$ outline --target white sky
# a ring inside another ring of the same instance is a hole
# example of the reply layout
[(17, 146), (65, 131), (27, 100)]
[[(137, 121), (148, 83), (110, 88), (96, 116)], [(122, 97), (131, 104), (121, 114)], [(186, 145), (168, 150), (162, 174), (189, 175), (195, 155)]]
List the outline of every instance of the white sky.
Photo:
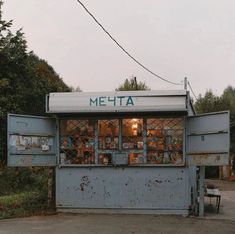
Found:
[[(196, 94), (203, 93), (208, 89), (212, 89), (219, 95), (227, 85), (235, 86), (235, 0), (127, 0), (81, 0), (117, 40), (135, 57), (159, 75), (176, 82), (182, 81), (186, 75), (189, 79)], [(127, 78), (133, 75), (139, 80), (143, 81), (154, 90), (159, 89), (179, 89), (180, 87), (168, 84), (157, 79), (145, 71), (127, 57), (100, 29), (75, 0), (20, 0), (5, 0), (3, 8), (4, 19), (14, 19), (14, 30), (22, 27), (28, 42), (29, 49), (34, 51), (38, 56), (48, 61), (68, 85), (76, 87), (78, 84), (83, 91), (112, 91)]]

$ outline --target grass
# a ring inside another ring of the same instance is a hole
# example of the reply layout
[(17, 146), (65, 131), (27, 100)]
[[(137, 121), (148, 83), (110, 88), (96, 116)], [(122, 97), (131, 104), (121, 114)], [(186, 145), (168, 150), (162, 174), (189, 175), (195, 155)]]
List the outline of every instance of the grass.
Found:
[(0, 196), (0, 219), (10, 218), (17, 217), (24, 217), (39, 214), (44, 214), (47, 209), (47, 200), (45, 195), (37, 191), (31, 191), (29, 192), (24, 192), (16, 194), (5, 196)]
[(54, 213), (54, 204), (51, 204), (51, 208), (48, 208), (47, 193), (48, 195), (48, 179), (51, 176), (48, 168), (39, 168), (35, 167), (31, 168), (10, 168), (3, 165), (0, 160), (0, 219), (8, 218), (23, 217), (34, 215), (47, 214), (50, 212)]

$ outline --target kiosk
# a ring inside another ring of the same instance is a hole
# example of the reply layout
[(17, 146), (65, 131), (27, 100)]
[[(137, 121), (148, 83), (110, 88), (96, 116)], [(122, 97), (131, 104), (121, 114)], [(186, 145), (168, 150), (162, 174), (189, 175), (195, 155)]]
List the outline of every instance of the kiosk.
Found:
[[(172, 91), (138, 91), (91, 93), (80, 92), (62, 93), (50, 93), (46, 98), (46, 111), (49, 117), (30, 116), (9, 114), (8, 119), (8, 166), (50, 166), (55, 167), (56, 175), (56, 206), (58, 211), (81, 212), (162, 214), (172, 214), (187, 215), (191, 212), (198, 212), (198, 196), (200, 201), (200, 212), (203, 213), (203, 201), (204, 165), (228, 165), (229, 147), (229, 112), (222, 112), (196, 116), (190, 100), (189, 93), (185, 90), (174, 90)], [(201, 167), (200, 174), (201, 187), (198, 183), (197, 166)]]

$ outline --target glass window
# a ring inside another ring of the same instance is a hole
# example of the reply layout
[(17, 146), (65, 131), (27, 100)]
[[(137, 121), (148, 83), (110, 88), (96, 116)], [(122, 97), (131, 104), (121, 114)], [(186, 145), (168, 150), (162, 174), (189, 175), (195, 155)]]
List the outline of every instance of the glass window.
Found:
[[(183, 118), (147, 118), (145, 122), (140, 118), (128, 118), (120, 120), (118, 119), (101, 119), (97, 120), (81, 119), (76, 119), (60, 120), (60, 164), (93, 164), (96, 162), (103, 165), (112, 165), (112, 156), (120, 150), (127, 153), (130, 165), (146, 164), (156, 164), (183, 165), (183, 139), (184, 133)], [(122, 126), (118, 126), (120, 122)], [(97, 123), (97, 130), (95, 127)]]
[(142, 119), (138, 119), (132, 118), (134, 119), (124, 119), (122, 122), (122, 149), (125, 150), (132, 150), (134, 149), (139, 150), (143, 149), (143, 121)]
[(139, 164), (147, 163), (145, 161), (145, 159), (143, 153), (134, 153), (130, 152), (129, 155), (129, 161), (130, 165)]
[(100, 164), (107, 165), (111, 165), (112, 163), (112, 154), (110, 153), (101, 153), (99, 154), (98, 155), (98, 163)]
[(183, 164), (183, 118), (151, 118), (147, 120), (147, 163), (154, 164)]
[(95, 142), (95, 122), (91, 120), (61, 120), (60, 123), (60, 164), (93, 164), (95, 161), (95, 152), (94, 148)]
[(119, 147), (119, 123), (118, 119), (113, 119), (109, 120), (98, 120), (98, 138), (99, 142), (98, 146), (99, 150), (117, 150)]
[(143, 119), (138, 119), (134, 118), (132, 119), (123, 119), (122, 122), (122, 150), (127, 151), (128, 151), (129, 160), (129, 164), (140, 164), (145, 163), (143, 152)]

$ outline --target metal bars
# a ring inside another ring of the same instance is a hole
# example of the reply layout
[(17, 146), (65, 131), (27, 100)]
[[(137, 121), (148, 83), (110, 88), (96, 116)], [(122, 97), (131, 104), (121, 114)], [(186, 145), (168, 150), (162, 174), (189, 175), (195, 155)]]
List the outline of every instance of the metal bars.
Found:
[(152, 164), (183, 164), (183, 118), (151, 118), (147, 120), (147, 163)]
[(128, 161), (130, 165), (149, 164), (162, 165), (184, 165), (183, 154), (183, 149), (184, 123), (183, 118), (156, 118), (132, 118), (100, 119), (67, 119), (60, 120), (60, 164), (89, 164), (112, 165), (112, 156), (116, 153), (126, 152), (128, 156)]
[(60, 123), (60, 164), (95, 164), (95, 121), (87, 120), (61, 120)]

